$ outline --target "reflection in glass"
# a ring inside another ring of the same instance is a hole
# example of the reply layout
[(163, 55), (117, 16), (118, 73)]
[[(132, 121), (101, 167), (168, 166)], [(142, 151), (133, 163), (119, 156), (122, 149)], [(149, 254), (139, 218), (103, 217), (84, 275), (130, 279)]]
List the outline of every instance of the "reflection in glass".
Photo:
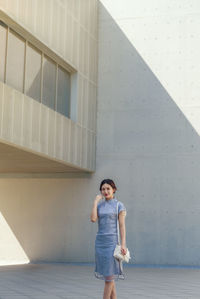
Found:
[(38, 51), (32, 46), (28, 45), (27, 47), (26, 58), (26, 69), (25, 88), (25, 93), (29, 96), (37, 100), (38, 101), (40, 101), (41, 80), (41, 53)]
[(73, 106), (71, 106), (71, 92), (73, 98), (74, 82), (73, 76), (66, 70), (53, 60), (46, 55), (36, 47), (32, 45), (29, 41), (25, 41), (19, 34), (10, 29), (7, 25), (0, 21), (0, 81), (6, 82), (7, 84), (24, 93), (32, 98), (69, 118), (73, 116)]
[(53, 109), (55, 109), (55, 103), (56, 85), (56, 64), (50, 59), (45, 56), (44, 58), (43, 67), (43, 86), (42, 103)]
[(63, 114), (68, 117), (70, 116), (70, 74), (60, 67), (58, 69), (58, 77), (57, 96), (57, 111)]

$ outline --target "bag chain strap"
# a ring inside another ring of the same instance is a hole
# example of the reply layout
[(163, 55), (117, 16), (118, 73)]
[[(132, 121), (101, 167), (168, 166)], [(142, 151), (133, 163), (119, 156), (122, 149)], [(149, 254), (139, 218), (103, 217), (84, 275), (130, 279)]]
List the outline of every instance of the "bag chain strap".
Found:
[(118, 241), (118, 245), (120, 245), (120, 241), (119, 232), (119, 227), (118, 214), (118, 201), (117, 203), (117, 229)]

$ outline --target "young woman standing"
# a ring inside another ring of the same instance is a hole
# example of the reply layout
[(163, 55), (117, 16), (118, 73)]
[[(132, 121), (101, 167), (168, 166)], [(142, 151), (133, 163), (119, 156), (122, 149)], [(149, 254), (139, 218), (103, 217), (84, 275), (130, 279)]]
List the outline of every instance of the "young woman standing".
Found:
[[(125, 222), (126, 210), (122, 202), (118, 201), (115, 196), (115, 193), (117, 189), (113, 180), (109, 179), (105, 179), (100, 183), (100, 188), (101, 194), (97, 195), (94, 201), (92, 210), (91, 215), (91, 221), (95, 223), (98, 219), (98, 231), (96, 236), (95, 245), (95, 274), (96, 278), (105, 280), (105, 283), (103, 299), (116, 299), (116, 293), (115, 280), (124, 279), (123, 267), (121, 262), (114, 258), (113, 254), (117, 243), (118, 243), (117, 226), (117, 216), (118, 214), (120, 236), (121, 238), (121, 251), (124, 256), (127, 250), (126, 245), (126, 235)], [(116, 211), (118, 206), (118, 212)]]

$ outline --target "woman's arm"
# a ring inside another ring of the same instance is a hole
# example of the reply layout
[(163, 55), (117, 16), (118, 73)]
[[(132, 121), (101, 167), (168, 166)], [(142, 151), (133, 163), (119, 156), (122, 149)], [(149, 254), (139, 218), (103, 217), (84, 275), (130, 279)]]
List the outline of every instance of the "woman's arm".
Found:
[(97, 218), (98, 218), (97, 211), (97, 206), (99, 202), (103, 197), (102, 195), (97, 195), (94, 201), (92, 209), (90, 218), (91, 222), (96, 222)]
[(126, 254), (126, 235), (125, 220), (126, 213), (125, 211), (121, 211), (119, 214), (119, 227), (121, 239), (121, 250), (122, 254)]

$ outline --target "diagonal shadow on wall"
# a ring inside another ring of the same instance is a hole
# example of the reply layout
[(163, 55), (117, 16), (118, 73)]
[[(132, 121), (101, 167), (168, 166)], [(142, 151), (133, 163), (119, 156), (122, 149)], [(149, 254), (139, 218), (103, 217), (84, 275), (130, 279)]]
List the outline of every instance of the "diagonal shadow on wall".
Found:
[[(199, 203), (200, 189), (198, 179), (200, 172), (200, 144), (199, 135), (137, 51), (102, 4), (99, 2), (99, 79), (98, 86), (97, 163), (96, 174), (90, 180), (86, 180), (82, 186), (92, 186), (91, 180), (96, 181), (107, 174), (112, 176), (121, 186), (118, 191), (119, 199), (123, 201), (128, 210), (127, 219), (127, 243), (130, 251), (135, 253), (136, 263), (141, 264), (199, 265), (200, 256), (199, 247), (200, 201)], [(85, 229), (80, 239), (80, 229), (75, 216), (77, 201), (67, 199), (77, 197), (78, 187), (67, 197), (62, 185), (62, 192), (50, 192), (58, 188), (57, 180), (29, 180), (28, 185), (26, 180), (19, 180), (14, 180), (14, 190), (17, 190), (17, 196), (10, 192), (10, 204), (6, 204), (6, 198), (1, 197), (1, 212), (20, 245), (31, 261), (45, 260), (58, 261), (86, 261), (85, 256), (90, 261), (94, 259), (92, 246), (94, 233), (86, 215), (80, 214), (81, 224)], [(11, 184), (7, 184), (4, 189), (5, 195), (9, 190)], [(87, 197), (87, 187), (82, 195)], [(34, 208), (34, 198), (38, 199)], [(38, 191), (42, 186), (42, 194)], [(41, 206), (38, 201), (42, 202)]]
[[(128, 245), (136, 257), (136, 263), (143, 264), (200, 265), (199, 241), (200, 209), (200, 186), (198, 180), (200, 173), (200, 139), (198, 133), (153, 72), (138, 52), (134, 46), (134, 29), (132, 29), (132, 44), (128, 39), (125, 34), (104, 6), (99, 2), (100, 17), (99, 22), (99, 64), (98, 105), (97, 175), (103, 177), (107, 174), (115, 179), (120, 186), (118, 193), (120, 198), (127, 207), (127, 233)], [(181, 88), (178, 81), (185, 81), (184, 88), (189, 95), (187, 80), (191, 74), (185, 70), (184, 75), (180, 78), (175, 78), (176, 88)], [(128, 22), (127, 28), (133, 28), (134, 21), (130, 18), (129, 20), (119, 20), (123, 25)], [(160, 63), (160, 68), (168, 67), (168, 61), (164, 55)], [(151, 51), (157, 52), (163, 49), (154, 47)], [(149, 21), (144, 17), (143, 22), (147, 21), (146, 27)]]

